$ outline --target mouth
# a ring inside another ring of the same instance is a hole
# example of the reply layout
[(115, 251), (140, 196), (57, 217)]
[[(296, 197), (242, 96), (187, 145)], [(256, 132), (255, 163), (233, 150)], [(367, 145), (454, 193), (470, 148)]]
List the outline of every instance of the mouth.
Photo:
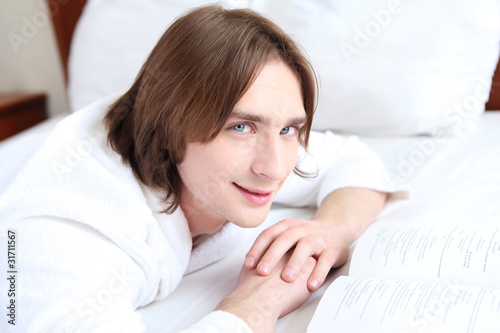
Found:
[(244, 187), (241, 186), (235, 183), (232, 184), (243, 194), (243, 195), (247, 200), (248, 201), (253, 204), (262, 205), (266, 204), (270, 202), (272, 198), (272, 193), (275, 191), (267, 191), (263, 190)]

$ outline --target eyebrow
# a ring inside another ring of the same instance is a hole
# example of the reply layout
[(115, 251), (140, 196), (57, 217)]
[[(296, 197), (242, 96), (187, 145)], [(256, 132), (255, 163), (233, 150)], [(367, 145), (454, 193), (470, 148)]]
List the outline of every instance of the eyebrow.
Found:
[[(237, 110), (235, 110), (231, 113), (230, 117), (236, 117), (245, 120), (253, 122), (262, 124), (267, 126), (271, 125), (272, 122), (270, 118), (259, 116), (245, 112)], [(304, 116), (302, 117), (293, 117), (287, 120), (286, 122), (287, 126), (301, 125), (302, 124), (306, 123), (308, 117)]]

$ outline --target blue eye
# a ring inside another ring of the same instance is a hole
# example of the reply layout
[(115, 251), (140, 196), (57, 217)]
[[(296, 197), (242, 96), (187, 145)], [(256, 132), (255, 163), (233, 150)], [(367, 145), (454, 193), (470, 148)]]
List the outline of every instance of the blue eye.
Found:
[(280, 134), (289, 135), (293, 135), (297, 132), (297, 128), (295, 127), (287, 127), (283, 128), (280, 132)]
[(250, 128), (248, 125), (244, 124), (239, 124), (232, 126), (233, 130), (237, 131), (242, 133), (247, 132), (251, 129)]

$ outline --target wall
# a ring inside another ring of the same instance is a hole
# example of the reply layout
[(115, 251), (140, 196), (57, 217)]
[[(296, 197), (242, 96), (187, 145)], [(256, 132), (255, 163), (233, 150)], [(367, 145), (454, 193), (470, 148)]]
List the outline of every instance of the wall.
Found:
[(53, 116), (67, 113), (68, 105), (65, 90), (64, 75), (62, 69), (50, 16), (45, 0), (0, 0), (0, 93), (21, 92), (45, 92), (48, 96), (48, 108), (49, 116)]

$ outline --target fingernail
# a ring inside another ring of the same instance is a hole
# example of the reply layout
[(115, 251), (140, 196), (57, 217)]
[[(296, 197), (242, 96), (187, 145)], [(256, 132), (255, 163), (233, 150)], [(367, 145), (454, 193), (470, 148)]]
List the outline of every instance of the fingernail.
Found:
[(244, 263), (246, 267), (253, 267), (254, 263), (255, 263), (255, 259), (252, 257), (248, 257), (246, 258)]
[(260, 270), (263, 273), (268, 273), (269, 269), (269, 264), (267, 262), (263, 262), (258, 265), (259, 272)]
[(319, 284), (319, 281), (317, 280), (313, 280), (310, 282), (310, 286), (315, 289), (318, 288)]
[(286, 268), (283, 273), (285, 277), (293, 278), (295, 275), (295, 270), (292, 268)]

